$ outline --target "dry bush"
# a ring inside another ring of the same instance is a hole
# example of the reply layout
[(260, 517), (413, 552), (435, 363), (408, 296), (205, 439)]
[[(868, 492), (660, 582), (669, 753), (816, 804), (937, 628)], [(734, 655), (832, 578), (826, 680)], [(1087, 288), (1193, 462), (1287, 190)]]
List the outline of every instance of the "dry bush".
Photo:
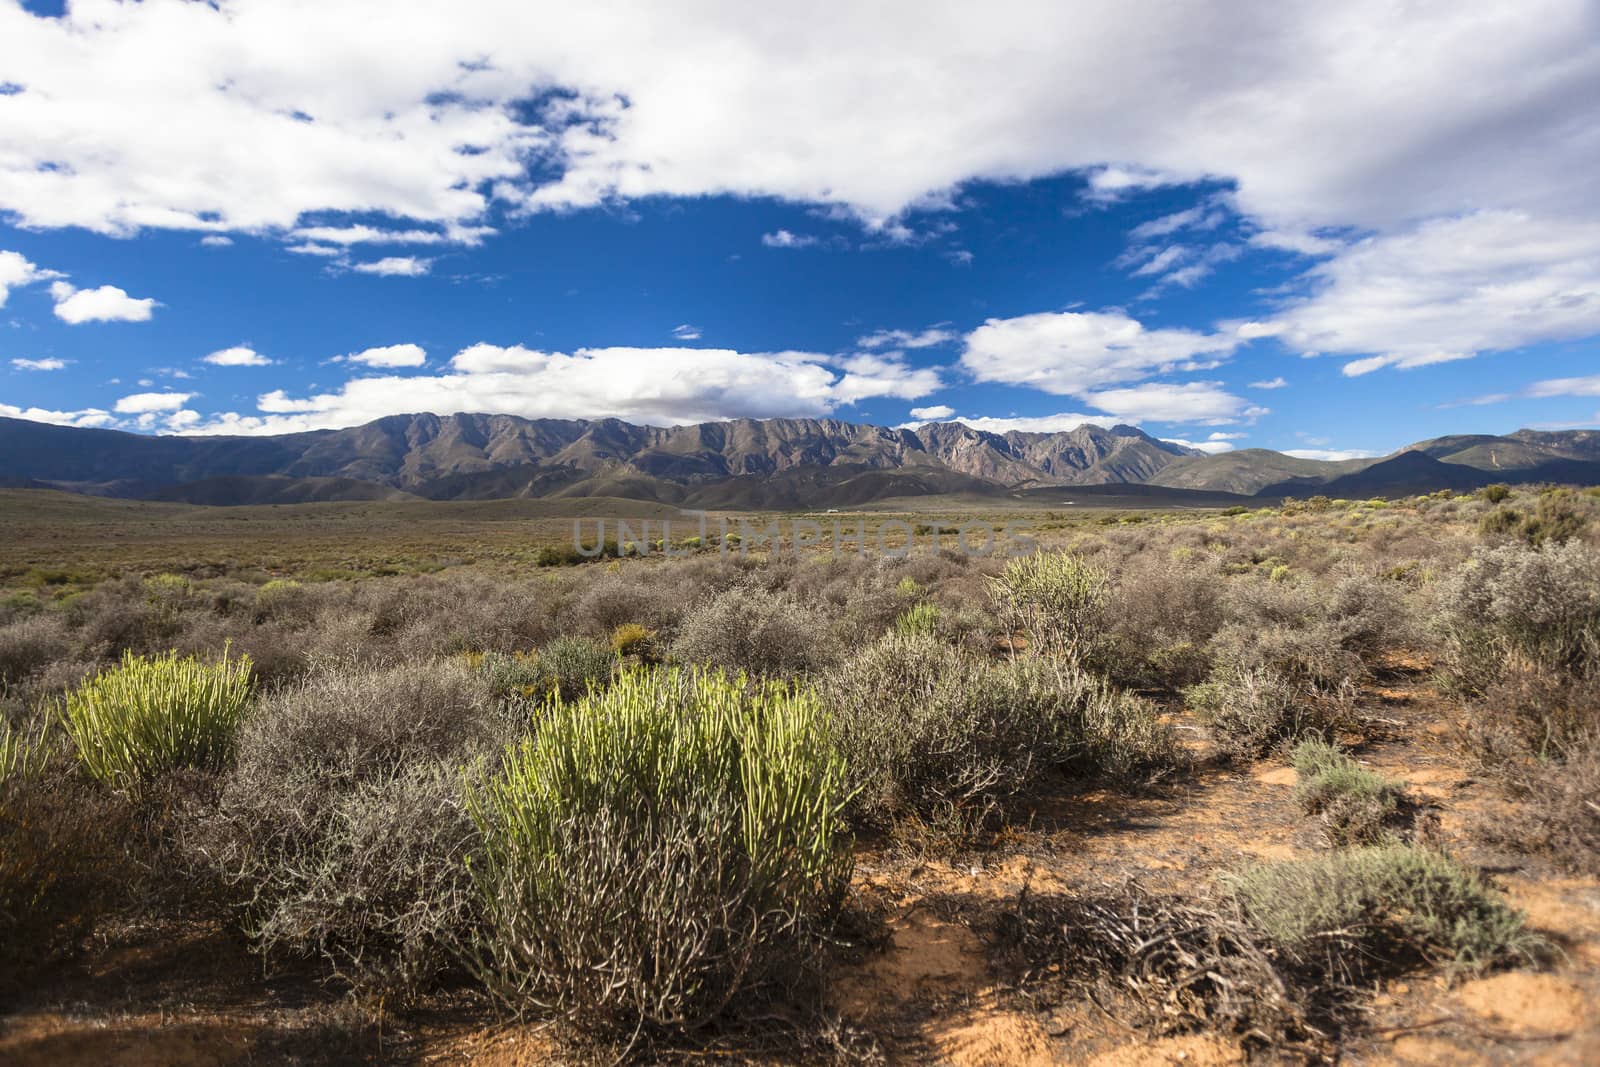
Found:
[(1302, 683), (1322, 689), (1335, 689), (1364, 675), (1363, 659), (1383, 650), (1408, 643), (1412, 636), (1406, 621), (1405, 588), (1400, 584), (1351, 572), (1322, 583), (1279, 582), (1242, 579), (1229, 584), (1226, 605), (1229, 620), (1212, 641), (1209, 648), (1218, 666), (1244, 670), (1265, 668)]
[(1151, 704), (1113, 689), (1080, 669), (1034, 657), (998, 662), (981, 660), (924, 635), (886, 637), (845, 663), (827, 682), (825, 695), (854, 791), (852, 814), (859, 820), (882, 825), (907, 814), (965, 828), (1004, 814), (1009, 803), (1032, 792), (1045, 776), (1069, 765), (1081, 773), (1127, 780), (1169, 767), (1177, 761), (1177, 747)]
[(304, 680), (265, 699), (239, 733), (237, 763), (224, 780), (215, 809), (197, 809), (186, 837), (190, 853), (236, 894), (246, 929), (266, 954), (325, 957), (357, 987), (414, 992), (444, 971), (472, 915), (464, 858), (474, 838), (462, 804), (461, 765), (497, 748), (507, 735), (481, 679), (463, 663), (430, 662), (365, 672), (348, 663), (319, 663)]
[(837, 661), (839, 649), (826, 620), (785, 594), (772, 594), (751, 586), (729, 589), (693, 609), (684, 617), (672, 646), (672, 655), (677, 661), (776, 676), (791, 676), (813, 673)]
[(1129, 565), (1118, 579), (1109, 614), (1113, 650), (1108, 658), (1116, 676), (1131, 683), (1177, 689), (1203, 680), (1211, 667), (1206, 645), (1223, 624), (1222, 596), (1225, 582), (1214, 570), (1187, 556), (1173, 560), (1138, 561)]
[(0, 723), (13, 749), (9, 758), (0, 756), (0, 819), (0, 994), (13, 992), (42, 962), (75, 946), (100, 915), (122, 903), (133, 880), (123, 843), (134, 836), (134, 812), (125, 798), (97, 787), (78, 774), (58, 737)]
[(1317, 859), (1257, 866), (1224, 880), (1219, 893), (1189, 899), (1151, 894), (1134, 882), (1095, 896), (1036, 896), (1026, 891), (995, 921), (990, 938), (1005, 972), (1028, 995), (1044, 1000), (1056, 985), (1091, 997), (1132, 1026), (1159, 1034), (1205, 1028), (1234, 1033), (1253, 1047), (1318, 1059), (1334, 1054), (1336, 1037), (1358, 1019), (1357, 1004), (1376, 981), (1432, 965), (1471, 971), (1529, 959), (1542, 945), (1522, 928), (1522, 920), (1476, 877), (1441, 854), (1403, 847), (1341, 851)]
[(1435, 624), (1443, 643), (1443, 674), (1452, 687), (1466, 694), (1481, 693), (1500, 678), (1508, 661), (1519, 659), (1560, 672), (1581, 676), (1600, 662), (1600, 550), (1577, 542), (1546, 545), (1537, 549), (1514, 545), (1477, 550), (1470, 562), (1440, 583)]
[(63, 620), (52, 614), (38, 614), (0, 626), (0, 684), (19, 681), (45, 668), (52, 662), (66, 657), (71, 652), (71, 644)]
[(634, 568), (635, 574), (606, 575), (575, 592), (563, 606), (561, 613), (566, 630), (599, 637), (609, 634), (621, 625), (634, 624), (655, 630), (672, 629), (682, 612), (682, 605), (668, 590), (646, 582), (640, 572), (644, 568)]
[(1184, 690), (1185, 701), (1208, 727), (1220, 755), (1229, 760), (1248, 760), (1263, 757), (1276, 747), (1310, 736), (1328, 738), (1336, 725), (1350, 715), (1347, 694), (1324, 694), (1267, 667), (1245, 668), (1218, 668), (1207, 681)]
[(1564, 761), (1547, 765), (1523, 781), (1520, 802), (1482, 822), (1479, 829), (1491, 841), (1521, 851), (1551, 856), (1564, 869), (1591, 876), (1600, 875), (1600, 741), (1591, 740), (1571, 753)]

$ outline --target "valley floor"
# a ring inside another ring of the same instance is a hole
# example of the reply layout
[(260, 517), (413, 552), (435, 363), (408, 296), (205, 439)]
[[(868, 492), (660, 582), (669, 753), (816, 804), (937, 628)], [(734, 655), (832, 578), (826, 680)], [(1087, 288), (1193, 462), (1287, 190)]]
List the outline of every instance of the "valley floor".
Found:
[[(870, 1062), (952, 1064), (961, 1067), (1086, 1063), (1098, 1065), (1244, 1063), (1249, 1051), (1232, 1037), (1203, 1031), (1162, 1034), (1130, 1029), (1113, 1003), (1053, 994), (1047, 979), (1022, 988), (1004, 978), (993, 931), (1019, 898), (1090, 892), (1136, 880), (1150, 890), (1196, 893), (1216, 875), (1251, 859), (1274, 860), (1310, 855), (1324, 848), (1318, 826), (1291, 802), (1294, 768), (1267, 761), (1236, 770), (1211, 766), (1138, 795), (1084, 792), (1049, 796), (985, 846), (952, 856), (879, 841), (858, 850), (851, 909), (862, 932), (831, 964), (828, 999), (839, 1021), (798, 1048), (783, 1038), (790, 1020), (726, 1039), (683, 1059), (778, 1063), (860, 1055)], [(425, 1011), (358, 1018), (330, 991), (301, 975), (267, 974), (237, 936), (205, 922), (97, 931), (98, 944), (72, 964), (38, 975), (0, 1018), (0, 1062), (22, 1067), (73, 1064), (393, 1063), (523, 1065), (573, 1059), (543, 1028), (506, 1022), (470, 1001), (435, 1000)], [(1542, 861), (1486, 849), (1473, 829), (1507, 803), (1490, 782), (1473, 777), (1451, 741), (1457, 711), (1433, 690), (1426, 662), (1392, 655), (1362, 695), (1362, 709), (1381, 729), (1353, 752), (1362, 763), (1400, 781), (1439, 842), (1502, 889), (1552, 947), (1544, 963), (1453, 982), (1432, 970), (1397, 980), (1366, 995), (1359, 1022), (1332, 1052), (1352, 1064), (1589, 1064), (1600, 1062), (1600, 881), (1561, 875)]]

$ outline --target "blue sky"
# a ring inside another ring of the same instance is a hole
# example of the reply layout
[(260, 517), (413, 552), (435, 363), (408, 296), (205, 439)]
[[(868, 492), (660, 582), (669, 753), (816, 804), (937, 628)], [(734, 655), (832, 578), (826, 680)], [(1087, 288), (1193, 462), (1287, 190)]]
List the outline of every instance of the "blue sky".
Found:
[[(764, 13), (718, 3), (685, 4), (670, 20), (650, 4), (574, 13), (559, 5), (464, 2), (446, 23), (431, 5), (398, 3), (380, 26), (360, 3), (0, 3), (0, 415), (155, 432), (274, 432), (354, 424), (395, 412), (476, 410), (665, 423), (745, 416), (824, 416), (894, 425), (943, 417), (1004, 431), (1123, 421), (1213, 450), (1259, 446), (1306, 454), (1381, 453), (1430, 435), (1600, 423), (1600, 71), (1594, 5), (1550, 1), (1535, 19), (1468, 4), (1241, 13), (1224, 4), (1158, 20), (1133, 5), (999, 3), (986, 17), (920, 8)], [(1481, 91), (1460, 89), (1469, 66)]]

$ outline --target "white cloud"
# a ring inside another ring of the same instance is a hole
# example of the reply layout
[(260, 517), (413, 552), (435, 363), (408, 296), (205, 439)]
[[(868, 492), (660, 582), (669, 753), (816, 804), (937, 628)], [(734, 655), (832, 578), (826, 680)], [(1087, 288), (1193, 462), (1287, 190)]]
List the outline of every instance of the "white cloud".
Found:
[(10, 361), (11, 365), (18, 370), (31, 371), (51, 371), (63, 369), (67, 366), (67, 361), (58, 358), (48, 357), (40, 359), (15, 358)]
[(88, 322), (142, 322), (150, 319), (157, 302), (152, 298), (133, 298), (123, 289), (110, 285), (103, 285), (95, 289), (81, 290), (64, 281), (55, 281), (51, 287), (51, 294), (55, 302), (54, 312), (56, 317), (70, 324), (80, 324)]
[(958, 337), (954, 330), (942, 327), (932, 327), (919, 331), (911, 331), (899, 329), (887, 330), (879, 330), (858, 339), (857, 344), (860, 348), (873, 349), (881, 348), (914, 349), (932, 347), (950, 342)]
[(291, 253), (299, 255), (308, 255), (322, 257), (335, 257), (343, 255), (343, 250), (338, 247), (317, 244), (312, 242), (305, 242), (286, 246), (285, 250)]
[(1469, 358), (1481, 352), (1512, 349), (1539, 342), (1585, 337), (1600, 331), (1600, 221), (1582, 224), (1537, 218), (1521, 212), (1485, 211), (1429, 222), (1405, 233), (1367, 237), (1309, 272), (1316, 292), (1284, 310), (1273, 324), (1282, 342), (1307, 354), (1362, 356), (1345, 364), (1344, 373), (1353, 377), (1387, 366), (1410, 368)]
[(947, 405), (935, 405), (926, 407), (912, 407), (909, 412), (912, 419), (922, 421), (940, 421), (950, 419), (955, 413), (955, 409)]
[(1283, 454), (1295, 458), (1326, 461), (1339, 461), (1377, 457), (1379, 453), (1366, 450), (1354, 449), (1341, 450), (1337, 449), (1294, 449), (1286, 450)]
[(257, 367), (273, 365), (273, 361), (257, 352), (247, 346), (236, 346), (216, 351), (202, 357), (202, 362), (218, 366), (245, 367)]
[[(1600, 396), (1600, 375), (1546, 380), (1535, 383), (1528, 387), (1524, 395), (1536, 398), (1591, 396)], [(1495, 400), (1506, 399), (1502, 395), (1495, 398)], [(1487, 397), (1484, 402), (1489, 402)]]
[(0, 251), (0, 307), (4, 307), (7, 301), (10, 289), (61, 276), (58, 272), (41, 269), (18, 253), (10, 251)]
[(427, 258), (411, 257), (386, 257), (375, 261), (354, 263), (351, 267), (355, 272), (384, 276), (418, 277), (428, 274), (431, 268), (432, 260)]
[(199, 243), (204, 247), (217, 248), (230, 247), (234, 242), (230, 237), (218, 234), (212, 234), (202, 237)]
[(1287, 387), (1289, 384), (1285, 378), (1279, 376), (1271, 379), (1260, 380), (1249, 383), (1249, 388), (1264, 390), (1274, 390)]
[(1147, 240), (1185, 230), (1213, 230), (1225, 220), (1225, 213), (1211, 201), (1188, 209), (1165, 215), (1136, 226), (1130, 233), (1135, 240)]
[(101, 427), (116, 421), (110, 412), (93, 408), (74, 411), (59, 411), (33, 407), (26, 408), (0, 403), (0, 416), (57, 425), (84, 427)]
[(1238, 338), (1183, 329), (1147, 329), (1138, 321), (1118, 311), (1083, 312), (1043, 312), (1009, 319), (991, 319), (967, 335), (960, 363), (980, 381), (1023, 385), (1060, 395), (1082, 395), (1095, 387), (1128, 382), (1166, 371), (1197, 369), (1196, 362), (1208, 367), (1216, 362), (1199, 357), (1224, 357), (1240, 344)]
[(1209, 434), (1207, 440), (1212, 442), (1238, 440), (1248, 438), (1249, 434), (1241, 432), (1214, 432)]
[(341, 360), (377, 368), (421, 367), (426, 363), (426, 352), (420, 345), (407, 343), (394, 345), (370, 348), (338, 358)]
[(1212, 455), (1233, 451), (1236, 446), (1226, 439), (1218, 439), (1218, 435), (1213, 435), (1208, 440), (1198, 442), (1179, 438), (1163, 438), (1165, 441)]
[(834, 364), (846, 372), (834, 388), (834, 397), (843, 404), (874, 397), (893, 397), (903, 399), (916, 399), (942, 388), (944, 384), (936, 368), (912, 368), (899, 352), (860, 353), (832, 360)]
[(424, 411), (437, 413), (496, 412), (533, 417), (591, 418), (614, 417), (641, 424), (679, 424), (739, 417), (820, 417), (850, 403), (875, 396), (910, 398), (938, 387), (937, 373), (891, 359), (854, 357), (838, 361), (824, 354), (800, 352), (750, 353), (708, 348), (585, 348), (569, 354), (484, 343), (458, 351), (442, 373), (417, 376), (378, 376), (353, 379), (334, 392), (296, 397), (278, 389), (258, 397), (258, 414), (228, 412), (211, 417), (189, 432), (224, 433), (272, 433), (356, 425), (390, 414)]
[[(1356, 373), (1594, 333), (1596, 199), (1587, 176), (1600, 171), (1594, 8), (1587, 0), (1529, 0), (1521, 5), (1350, 3), (1317, 5), (1004, 0), (988, 6), (825, 2), (776, 12), (768, 5), (573, 5), (544, 0), (461, 0), (447, 12), (421, 0), (394, 0), (376, 20), (365, 0), (240, 0), (216, 5), (80, 0), (59, 19), (0, 4), (0, 68), (17, 91), (0, 94), (0, 212), (30, 228), (78, 226), (113, 234), (147, 227), (290, 232), (306, 219), (385, 216), (397, 226), (448, 234), (479, 225), (496, 200), (520, 210), (568, 209), (652, 196), (743, 195), (838, 207), (892, 236), (909, 206), (948, 207), (966, 180), (1013, 181), (1081, 169), (1099, 198), (1200, 178), (1231, 182), (1228, 204), (1258, 230), (1254, 245), (1334, 257), (1317, 267), (1318, 294), (1282, 310), (1294, 346), (1356, 358)], [(1194, 284), (1205, 272), (1195, 262), (1176, 267), (1167, 284)], [(1481, 219), (1518, 219), (1498, 241)], [(1453, 270), (1445, 253), (1460, 245), (1471, 269)], [(1346, 248), (1324, 233), (1370, 234)], [(522, 102), (544, 93), (534, 123)]]
[(803, 248), (819, 244), (819, 239), (810, 235), (797, 235), (786, 229), (780, 229), (774, 232), (763, 234), (761, 240), (763, 245), (773, 248)]
[(1126, 387), (1082, 393), (1081, 398), (1113, 415), (1119, 422), (1198, 422), (1210, 425), (1223, 424), (1267, 414), (1267, 409), (1251, 405), (1246, 400), (1228, 392), (1217, 382), (1164, 383), (1150, 382)]
[(478, 245), (483, 238), (496, 232), (492, 227), (454, 226), (444, 230), (407, 229), (403, 230), (384, 229), (365, 225), (309, 226), (295, 229), (289, 236), (316, 245), (349, 246), (359, 244), (417, 244), (426, 245), (455, 244)]
[(701, 327), (685, 323), (674, 327), (671, 332), (673, 337), (679, 340), (697, 340), (701, 338), (702, 332)]
[(148, 392), (125, 396), (116, 401), (113, 409), (119, 414), (145, 414), (172, 411), (183, 408), (195, 394), (176, 392)]
[(1069, 413), (1039, 416), (973, 417), (962, 416), (956, 419), (939, 418), (924, 421), (956, 421), (972, 429), (990, 433), (1003, 434), (1011, 432), (1030, 433), (1052, 433), (1069, 432), (1085, 425), (1109, 426), (1112, 420), (1103, 415), (1093, 415)]

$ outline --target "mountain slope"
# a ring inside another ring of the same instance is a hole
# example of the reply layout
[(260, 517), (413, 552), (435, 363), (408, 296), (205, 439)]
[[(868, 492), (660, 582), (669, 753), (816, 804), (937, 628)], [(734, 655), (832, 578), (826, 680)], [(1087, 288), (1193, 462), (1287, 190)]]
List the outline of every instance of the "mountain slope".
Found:
[(777, 508), (855, 505), (893, 497), (952, 494), (995, 498), (1075, 487), (1137, 486), (1211, 494), (1364, 496), (1479, 486), (1490, 481), (1600, 482), (1600, 432), (1570, 431), (1440, 437), (1385, 458), (1321, 462), (1256, 448), (1209, 456), (1126, 426), (1085, 426), (1061, 433), (991, 433), (953, 422), (894, 428), (823, 419), (746, 419), (670, 427), (637, 426), (616, 420), (531, 420), (509, 415), (394, 415), (357, 427), (266, 437), (156, 437), (106, 430), (67, 428), (0, 417), (0, 482), (110, 496), (221, 504), (393, 499), (624, 498), (684, 507)]

